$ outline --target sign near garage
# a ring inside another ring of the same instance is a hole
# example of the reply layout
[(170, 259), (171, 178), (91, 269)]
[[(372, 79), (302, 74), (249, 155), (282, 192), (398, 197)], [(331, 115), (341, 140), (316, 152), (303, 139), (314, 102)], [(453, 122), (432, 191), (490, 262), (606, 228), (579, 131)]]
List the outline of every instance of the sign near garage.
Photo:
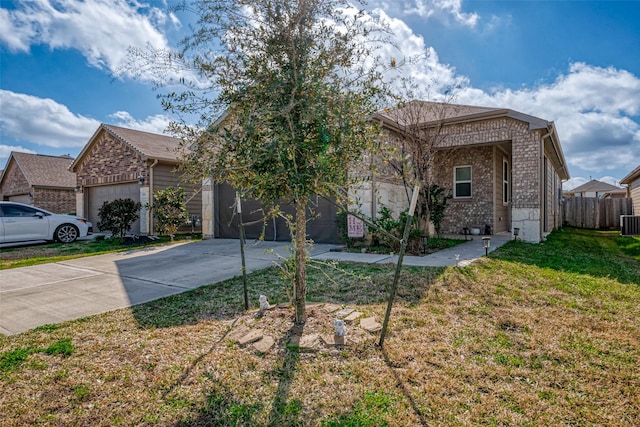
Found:
[(347, 217), (347, 222), (348, 234), (347, 232), (349, 238), (360, 238), (364, 237), (364, 222), (360, 219), (350, 214)]

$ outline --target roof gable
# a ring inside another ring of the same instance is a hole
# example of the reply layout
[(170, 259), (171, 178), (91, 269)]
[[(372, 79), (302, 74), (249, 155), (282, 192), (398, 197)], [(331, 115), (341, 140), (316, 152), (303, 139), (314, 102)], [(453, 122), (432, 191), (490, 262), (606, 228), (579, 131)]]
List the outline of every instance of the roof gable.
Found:
[(621, 188), (601, 181), (596, 180), (592, 180), (575, 188), (569, 191), (573, 193), (594, 192), (608, 192), (620, 189)]
[(8, 170), (11, 162), (14, 162), (25, 178), (30, 186), (73, 188), (76, 184), (76, 175), (68, 170), (74, 160), (71, 156), (56, 156), (18, 152), (12, 152), (7, 163), (5, 170)]
[(99, 134), (103, 131), (108, 133), (142, 156), (148, 159), (156, 159), (176, 163), (180, 160), (178, 151), (181, 145), (181, 140), (170, 136), (135, 130), (127, 128), (106, 124), (101, 124), (71, 166), (71, 170), (75, 170), (85, 156), (90, 152), (90, 148), (97, 142)]

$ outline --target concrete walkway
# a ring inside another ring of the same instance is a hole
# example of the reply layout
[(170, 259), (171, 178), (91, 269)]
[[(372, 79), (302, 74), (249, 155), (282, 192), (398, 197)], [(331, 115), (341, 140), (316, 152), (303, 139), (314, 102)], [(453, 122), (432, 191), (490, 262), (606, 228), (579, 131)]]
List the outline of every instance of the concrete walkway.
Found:
[[(458, 266), (462, 267), (468, 265), (472, 262), (485, 255), (485, 250), (483, 245), (482, 236), (470, 236), (468, 241), (457, 245), (451, 248), (444, 249), (429, 255), (419, 256), (405, 255), (403, 261), (403, 265), (430, 267)], [(398, 259), (398, 255), (382, 254), (366, 254), (346, 252), (324, 252), (313, 257), (316, 259), (322, 259), (371, 263), (397, 263)], [(489, 252), (493, 251), (512, 239), (510, 234), (505, 233), (491, 236)]]
[[(147, 248), (0, 271), (0, 333), (7, 335), (16, 334), (46, 324), (58, 323), (142, 303), (222, 281), (241, 274), (241, 265), (239, 241), (232, 239), (216, 239), (168, 246)], [(482, 241), (477, 235), (474, 240), (423, 257), (415, 256), (405, 256), (403, 265), (426, 266), (439, 266), (456, 265), (456, 255), (460, 255), (458, 265), (463, 266), (484, 255)], [(269, 267), (279, 260), (276, 254), (288, 257), (289, 242), (260, 242), (256, 244), (249, 242), (246, 246), (246, 265), (249, 272)], [(315, 259), (364, 262), (369, 263), (397, 263), (397, 256), (330, 251), (337, 245), (315, 244), (311, 256)], [(491, 251), (509, 241), (509, 235), (491, 237)]]

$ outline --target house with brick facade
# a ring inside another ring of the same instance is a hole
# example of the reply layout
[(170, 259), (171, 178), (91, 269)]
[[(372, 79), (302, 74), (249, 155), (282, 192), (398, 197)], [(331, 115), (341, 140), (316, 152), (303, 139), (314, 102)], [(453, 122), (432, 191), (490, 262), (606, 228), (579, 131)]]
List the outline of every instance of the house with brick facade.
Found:
[[(402, 109), (382, 111), (373, 117), (380, 122), (390, 141), (397, 141), (409, 132), (432, 145), (431, 181), (451, 192), (453, 197), (448, 203), (442, 228), (442, 233), (461, 234), (464, 228), (490, 229), (492, 233), (512, 233), (517, 227), (520, 239), (530, 242), (539, 242), (553, 229), (562, 225), (561, 208), (562, 182), (570, 178), (558, 135), (553, 122), (509, 109), (425, 102), (415, 102)], [(374, 173), (357, 192), (361, 211), (375, 217), (379, 204), (394, 205), (396, 209), (408, 207), (407, 192), (404, 187), (383, 177), (376, 177)]]
[(619, 182), (626, 186), (627, 197), (632, 199), (632, 203), (633, 209), (633, 214), (640, 217), (640, 165), (639, 165)]
[[(170, 187), (183, 187), (187, 196), (187, 208), (191, 216), (200, 218), (203, 210), (202, 203), (201, 185), (183, 182), (181, 174), (178, 170), (180, 140), (172, 137), (105, 124), (101, 124), (70, 166), (70, 170), (74, 175), (74, 185), (77, 189), (75, 203), (77, 214), (86, 217), (93, 223), (95, 231), (100, 231), (97, 226), (99, 221), (98, 212), (104, 202), (128, 198), (143, 204), (153, 204), (153, 192)], [(149, 210), (143, 207), (140, 214), (140, 219), (133, 224), (130, 232), (139, 235), (154, 234), (154, 220)], [(183, 232), (192, 229), (199, 232), (199, 221), (181, 228)]]
[(74, 159), (69, 156), (56, 156), (17, 152), (11, 152), (6, 165), (0, 176), (0, 200), (18, 202), (41, 208), (55, 213), (66, 214), (76, 212), (76, 197), (74, 193), (74, 188), (76, 184), (75, 175), (68, 170)]

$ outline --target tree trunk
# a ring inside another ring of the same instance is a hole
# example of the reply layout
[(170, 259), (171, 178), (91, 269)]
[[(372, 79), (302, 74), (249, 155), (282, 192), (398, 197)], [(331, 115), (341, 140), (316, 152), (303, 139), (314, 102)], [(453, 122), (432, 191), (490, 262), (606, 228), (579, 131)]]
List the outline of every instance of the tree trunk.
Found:
[(294, 282), (294, 292), (295, 322), (302, 325), (306, 320), (306, 229), (306, 214), (307, 200), (296, 200), (296, 215), (295, 238), (295, 264), (296, 268)]

